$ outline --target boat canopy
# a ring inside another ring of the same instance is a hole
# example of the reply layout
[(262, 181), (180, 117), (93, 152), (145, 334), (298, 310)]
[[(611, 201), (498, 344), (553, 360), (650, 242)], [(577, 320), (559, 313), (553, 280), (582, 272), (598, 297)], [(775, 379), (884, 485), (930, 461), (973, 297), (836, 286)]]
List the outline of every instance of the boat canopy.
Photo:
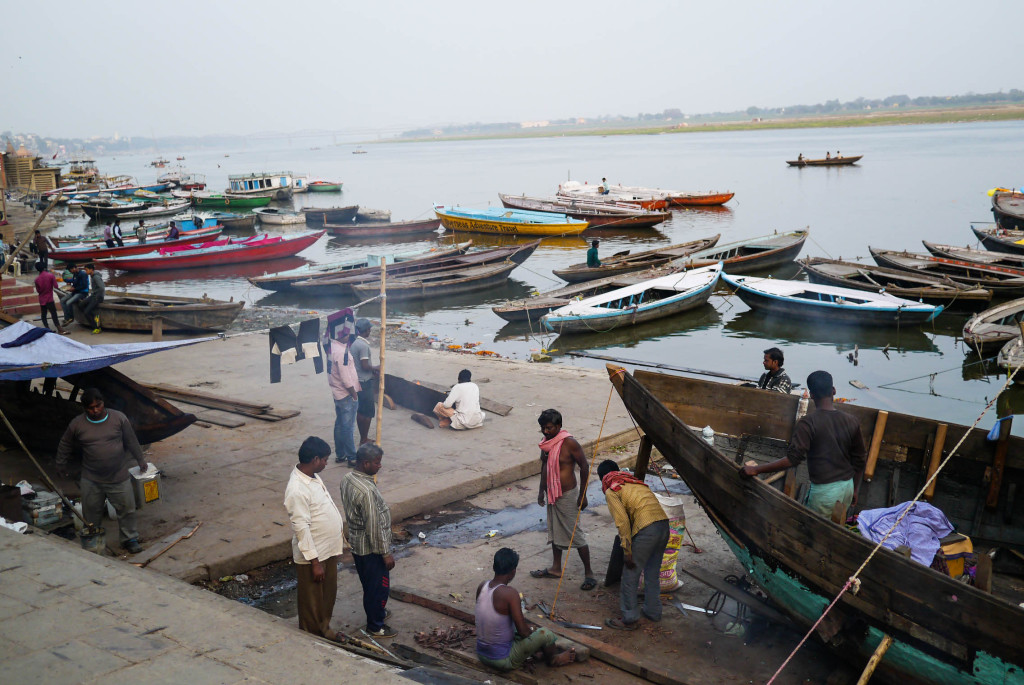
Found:
[(25, 340), (29, 341), (17, 346), (0, 348), (0, 380), (13, 381), (49, 377), (61, 377), (95, 370), (157, 352), (216, 339), (211, 337), (171, 341), (118, 344), (105, 344), (91, 346), (25, 322), (19, 321), (0, 330), (0, 346)]

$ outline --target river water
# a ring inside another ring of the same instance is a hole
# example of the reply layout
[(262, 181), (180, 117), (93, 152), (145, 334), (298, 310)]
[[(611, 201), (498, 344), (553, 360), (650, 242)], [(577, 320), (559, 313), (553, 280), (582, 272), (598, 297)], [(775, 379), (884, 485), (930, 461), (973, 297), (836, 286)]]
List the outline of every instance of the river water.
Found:
[[(566, 178), (692, 190), (733, 190), (737, 196), (722, 210), (674, 210), (672, 219), (651, 231), (600, 231), (602, 256), (630, 248), (635, 251), (721, 233), (721, 242), (804, 228), (811, 230), (803, 255), (869, 259), (867, 246), (924, 251), (920, 240), (966, 245), (974, 243), (969, 223), (991, 221), (987, 188), (1021, 185), (1019, 160), (1024, 158), (1024, 122), (996, 123), (507, 140), (378, 144), (363, 146), (367, 154), (352, 155), (355, 146), (315, 137), (252, 143), (240, 150), (184, 151), (186, 168), (206, 174), (210, 189), (224, 189), (229, 173), (286, 170), (344, 182), (344, 193), (299, 195), (293, 205), (341, 206), (350, 204), (391, 209), (394, 221), (429, 217), (434, 203), (480, 207), (499, 204), (497, 192), (549, 195)], [(567, 357), (564, 352), (577, 351), (704, 369), (757, 378), (763, 349), (776, 345), (785, 352), (787, 372), (799, 384), (816, 368), (832, 372), (838, 394), (866, 405), (971, 424), (1004, 381), (963, 352), (958, 336), (966, 317), (945, 313), (932, 324), (910, 329), (861, 328), (773, 318), (756, 313), (723, 290), (705, 308), (648, 324), (601, 334), (556, 338), (526, 326), (507, 325), (489, 309), (505, 301), (563, 285), (550, 271), (585, 259), (586, 242), (581, 238), (549, 238), (503, 287), (448, 300), (392, 304), (388, 316), (422, 332), (524, 360), (540, 349), (551, 349), (556, 363), (597, 366), (603, 362)], [(250, 285), (244, 277), (303, 264), (422, 249), (428, 241), (367, 241), (324, 239), (295, 259), (248, 267), (151, 275), (104, 274), (112, 286), (135, 290), (240, 299), (252, 303), (329, 311), (352, 303), (268, 293)], [(121, 156), (96, 160), (104, 174), (131, 174), (148, 183), (161, 172), (148, 166), (152, 156)], [(866, 155), (856, 167), (792, 169), (784, 163), (799, 153), (816, 158), (839, 150), (845, 155)], [(54, 234), (94, 233), (100, 229), (69, 213)], [(516, 238), (471, 235), (476, 245), (506, 243)], [(1014, 390), (1007, 395), (1011, 406), (1024, 405), (1024, 396)], [(372, 305), (361, 313), (378, 316)], [(856, 365), (847, 358), (857, 347)], [(994, 411), (980, 425), (990, 427)], [(778, 270), (780, 278), (797, 270)]]

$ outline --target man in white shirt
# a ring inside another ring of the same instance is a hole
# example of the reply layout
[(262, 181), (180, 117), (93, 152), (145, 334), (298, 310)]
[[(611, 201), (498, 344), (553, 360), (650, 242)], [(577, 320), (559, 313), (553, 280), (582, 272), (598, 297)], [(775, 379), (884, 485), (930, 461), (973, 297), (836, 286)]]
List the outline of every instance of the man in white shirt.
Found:
[(471, 373), (467, 368), (459, 372), (458, 382), (449, 392), (444, 402), (438, 402), (434, 408), (434, 413), (439, 419), (440, 427), (450, 426), (453, 430), (464, 430), (482, 427), (484, 416), (480, 406), (480, 394), (478, 386), (471, 382)]
[(298, 582), (298, 609), (300, 629), (331, 640), (337, 640), (340, 635), (329, 627), (337, 594), (337, 568), (343, 549), (343, 518), (322, 480), (316, 475), (325, 468), (332, 450), (324, 440), (311, 436), (304, 441), (299, 451), (299, 462), (292, 471), (286, 490), (284, 503), (289, 515), (293, 532), (292, 547)]

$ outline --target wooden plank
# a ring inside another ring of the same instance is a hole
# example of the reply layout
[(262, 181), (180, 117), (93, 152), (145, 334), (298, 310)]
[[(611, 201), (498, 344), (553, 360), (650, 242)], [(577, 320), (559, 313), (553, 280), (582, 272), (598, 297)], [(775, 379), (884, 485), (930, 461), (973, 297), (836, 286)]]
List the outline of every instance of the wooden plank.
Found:
[(496, 676), (523, 685), (538, 685), (538, 679), (521, 670), (503, 671), (492, 668), (479, 661), (475, 654), (449, 648), (440, 649), (441, 655), (463, 666), (492, 676)]
[(992, 464), (992, 475), (986, 500), (986, 507), (993, 509), (998, 508), (1000, 490), (1001, 490), (1009, 445), (1012, 420), (1012, 414), (1000, 421), (999, 437)]
[(271, 410), (271, 405), (267, 403), (256, 403), (235, 399), (191, 389), (157, 383), (159, 384), (140, 384), (145, 388), (163, 396), (213, 408), (219, 408), (224, 405), (252, 412), (263, 412)]
[(641, 437), (636, 460), (634, 467), (634, 476), (642, 481), (646, 475), (649, 464), (652, 451), (652, 444), (648, 436), (645, 435)]
[[(948, 425), (944, 423), (940, 423), (937, 427), (927, 473), (926, 480), (931, 478), (937, 470), (941, 461), (942, 455), (947, 433)], [(924, 498), (930, 501), (934, 496), (937, 483), (937, 479), (929, 484), (925, 490), (924, 494)]]
[(856, 685), (867, 685), (882, 659), (884, 655), (892, 644), (894, 640), (891, 636), (886, 634), (881, 641), (869, 660)]
[(873, 479), (888, 417), (888, 412), (884, 410), (879, 410), (875, 422), (865, 469), (864, 478), (868, 483)]
[(176, 532), (167, 536), (158, 542), (132, 558), (131, 563), (136, 566), (140, 567), (144, 567), (160, 556), (176, 544), (182, 540), (190, 538), (198, 529), (202, 525), (202, 521), (193, 527), (187, 526)]
[[(679, 679), (671, 671), (637, 661), (636, 655), (593, 638), (565, 628), (543, 618), (534, 622), (565, 638), (587, 647), (590, 651), (592, 657), (649, 681), (663, 685), (688, 685), (686, 681)], [(475, 618), (472, 613), (446, 603), (425, 597), (413, 590), (402, 586), (392, 586), (390, 592), (395, 599), (425, 607), (447, 616), (469, 623), (475, 624)], [(506, 673), (502, 676), (508, 678), (510, 674)]]
[[(480, 401), (481, 409), (502, 416), (507, 416), (513, 409), (513, 407), (481, 396)], [(416, 380), (415, 383), (422, 386), (439, 392), (446, 396), (451, 387), (424, 381)]]

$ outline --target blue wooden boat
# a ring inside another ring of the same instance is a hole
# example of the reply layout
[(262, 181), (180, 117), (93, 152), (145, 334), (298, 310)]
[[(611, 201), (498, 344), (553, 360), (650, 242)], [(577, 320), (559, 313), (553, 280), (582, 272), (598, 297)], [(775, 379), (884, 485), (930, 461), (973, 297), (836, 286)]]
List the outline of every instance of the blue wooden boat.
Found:
[[(638, 370), (631, 374), (618, 366), (608, 365), (609, 378), (644, 435), (635, 469), (638, 476), (645, 472), (651, 447), (655, 447), (684, 480), (748, 575), (783, 612), (805, 629), (813, 626), (875, 547), (858, 532), (812, 512), (799, 503), (799, 488), (739, 477), (740, 465), (747, 459), (767, 461), (754, 453), (773, 446), (780, 457), (794, 429), (800, 399), (796, 396)], [(1000, 685), (1024, 683), (1024, 609), (1020, 590), (985, 592), (981, 561), (973, 586), (883, 547), (860, 572), (856, 589), (845, 592), (817, 629), (817, 637), (860, 671), (886, 635), (894, 641), (882, 657), (874, 676), (890, 683), (941, 685)], [(860, 504), (870, 508), (908, 501), (916, 494), (936, 450), (939, 455), (965, 439), (945, 470), (939, 472), (933, 501), (963, 533), (1001, 545), (1021, 545), (1024, 528), (1024, 512), (1011, 501), (1022, 480), (1024, 440), (1008, 435), (998, 441), (987, 441), (985, 429), (943, 423), (920, 417), (876, 410), (847, 403), (835, 407), (858, 420), (870, 452), (878, 455), (873, 479), (861, 485)], [(985, 507), (993, 485), (982, 476), (998, 463), (1001, 447), (1005, 466), (1001, 481), (994, 484), (996, 507)], [(715, 430), (714, 445), (708, 444), (692, 426), (709, 425)]]
[(543, 316), (541, 322), (545, 329), (561, 334), (569, 333), (606, 332), (616, 328), (663, 318), (701, 306), (707, 302), (718, 282), (722, 269), (720, 264), (655, 278), (570, 303)]
[(893, 296), (883, 292), (875, 293), (834, 286), (797, 281), (731, 275), (726, 273), (722, 277), (723, 281), (736, 290), (737, 295), (752, 308), (761, 309), (777, 314), (802, 318), (826, 319), (831, 322), (858, 325), (916, 325), (930, 321), (943, 311), (943, 306), (920, 303)]

